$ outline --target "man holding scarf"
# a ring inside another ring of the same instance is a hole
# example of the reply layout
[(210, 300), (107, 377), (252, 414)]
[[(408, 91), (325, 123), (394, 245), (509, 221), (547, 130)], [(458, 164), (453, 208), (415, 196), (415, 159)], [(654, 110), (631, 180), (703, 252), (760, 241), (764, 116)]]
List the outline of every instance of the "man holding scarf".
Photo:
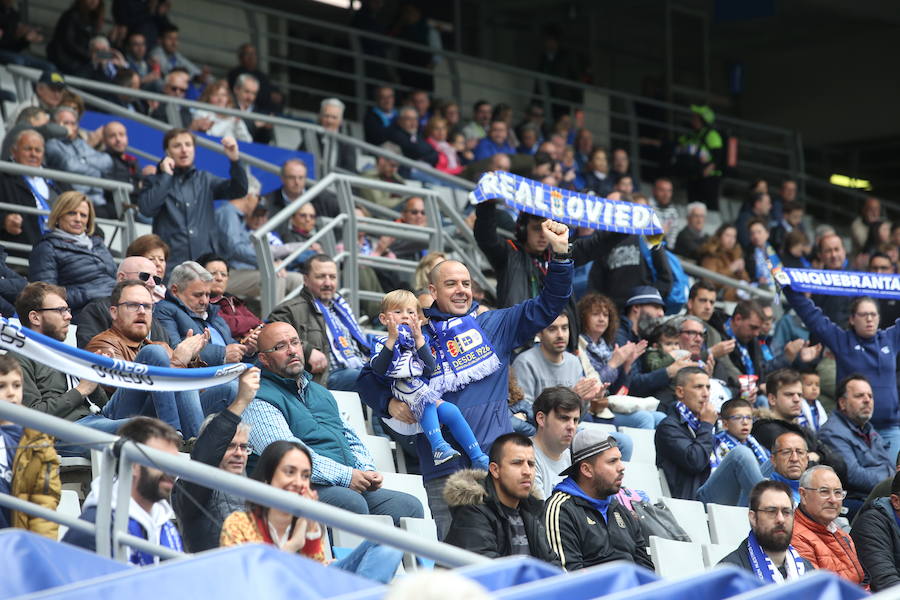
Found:
[(766, 583), (779, 583), (795, 580), (814, 567), (793, 548), (791, 540), (793, 530), (795, 505), (789, 488), (783, 482), (766, 480), (759, 483), (751, 490), (748, 517), (752, 531), (738, 548), (721, 560), (719, 564), (731, 564), (753, 572), (759, 579)]
[(309, 372), (313, 375), (313, 380), (331, 390), (355, 391), (357, 378), (364, 365), (368, 362), (372, 349), (348, 303), (338, 291), (339, 283), (337, 266), (332, 258), (322, 253), (307, 259), (304, 280), (304, 288), (299, 295), (277, 306), (268, 317), (268, 321), (280, 321), (289, 323), (299, 332), (304, 343), (304, 358)]
[[(498, 436), (511, 431), (508, 415), (508, 373), (513, 349), (531, 342), (536, 333), (550, 324), (564, 309), (571, 294), (573, 269), (568, 243), (568, 228), (563, 224), (547, 220), (541, 226), (553, 252), (540, 295), (505, 309), (490, 311), (476, 316), (478, 306), (472, 302), (472, 279), (466, 266), (454, 260), (445, 261), (436, 266), (429, 275), (429, 289), (436, 302), (424, 313), (429, 320), (424, 332), (436, 358), (436, 368), (429, 384), (444, 400), (457, 405), (473, 431), (483, 451), (489, 452), (491, 444)], [(418, 435), (416, 444), (431, 509), (441, 536), (447, 531), (450, 521), (449, 509), (441, 496), (447, 476), (467, 465), (466, 459), (460, 458), (435, 466), (431, 459), (431, 449), (423, 435)], [(390, 379), (379, 376), (366, 365), (359, 379), (358, 388), (362, 398), (373, 409), (378, 417), (393, 417), (409, 423), (415, 422), (407, 405), (391, 397)]]

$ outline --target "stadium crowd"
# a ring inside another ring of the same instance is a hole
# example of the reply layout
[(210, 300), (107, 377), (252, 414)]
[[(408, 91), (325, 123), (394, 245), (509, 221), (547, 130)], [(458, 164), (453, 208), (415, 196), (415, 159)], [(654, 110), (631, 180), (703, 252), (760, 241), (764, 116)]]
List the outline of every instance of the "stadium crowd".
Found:
[[(490, 557), (527, 554), (572, 570), (622, 558), (652, 569), (647, 537), (631, 502), (645, 502), (621, 485), (637, 440), (617, 427), (655, 430), (656, 461), (673, 498), (747, 507), (751, 534), (725, 559), (769, 581), (789, 580), (810, 569), (827, 569), (874, 591), (900, 583), (900, 408), (897, 376), (898, 300), (802, 293), (776, 284), (771, 269), (778, 266), (895, 274), (900, 240), (875, 197), (868, 198), (848, 232), (826, 223), (812, 229), (795, 181), (750, 181), (737, 219), (709, 231), (706, 217), (718, 208), (725, 152), (712, 109), (692, 106), (691, 134), (678, 141), (669, 172), (647, 183), (636, 177), (627, 150), (594, 145), (594, 133), (566, 111), (547, 118), (540, 104), (525, 106), (519, 123), (514, 106), (477, 101), (467, 121), (457, 100), (433, 98), (425, 84), (398, 100), (393, 86), (376, 87), (363, 123), (365, 141), (450, 174), (475, 179), (486, 170), (514, 170), (544, 184), (653, 207), (665, 231), (658, 237), (571, 228), (489, 199), (463, 214), (498, 286), (494, 298), (476, 285), (468, 265), (413, 241), (359, 234), (358, 253), (419, 262), (414, 278), (386, 267), (360, 269), (360, 288), (386, 294), (356, 315), (341, 290), (341, 266), (319, 242), (278, 277), (277, 298), (303, 288), (268, 314), (259, 314), (260, 266), (250, 232), (298, 198), (307, 187), (307, 165), (294, 158), (281, 165), (281, 187), (264, 195), (238, 155), (242, 142), (274, 143), (271, 125), (216, 113), (216, 106), (279, 115), (285, 99), (260, 68), (252, 44), (238, 48), (238, 65), (220, 80), (179, 52), (179, 32), (161, 1), (152, 13), (124, 9), (145, 3), (113, 2), (114, 28), (104, 37), (102, 1), (78, 0), (60, 18), (44, 60), (24, 52), (38, 34), (5, 8), (1, 59), (44, 69), (30, 97), (21, 99), (7, 123), (2, 160), (135, 184), (133, 207), (153, 228), (116, 257), (96, 220), (123, 217), (104, 190), (40, 177), (0, 174), (0, 201), (50, 213), (0, 212), (0, 241), (28, 245), (2, 251), (0, 314), (61, 343), (77, 324), (77, 347), (113, 358), (182, 369), (242, 362), (256, 365), (235, 381), (198, 391), (145, 391), (98, 385), (14, 352), (0, 359), (1, 399), (172, 452), (184, 449), (197, 461), (357, 513), (422, 518), (425, 507), (411, 494), (388, 488), (362, 435), (342, 418), (332, 391), (355, 391), (370, 409), (372, 430), (396, 441), (412, 472), (420, 473), (440, 539)], [(167, 547), (195, 551), (256, 541), (325, 562), (326, 531), (319, 524), (194, 484), (177, 484), (163, 472), (136, 466), (128, 517), (141, 536)], [(143, 167), (127, 151), (128, 127), (113, 119), (94, 132), (80, 128), (85, 102), (65, 84), (71, 74), (208, 102), (207, 111), (110, 96), (119, 105), (168, 123), (161, 162)], [(62, 455), (84, 453), (13, 423), (0, 423), (0, 491), (55, 508), (60, 481), (40, 490), (36, 479)], [(335, 196), (324, 192), (269, 236), (277, 264), (317, 232), (319, 218), (337, 215)], [(366, 541), (335, 566), (386, 582), (401, 559), (397, 551)], [(360, 197), (397, 211), (400, 224), (440, 224), (420, 196), (360, 189)], [(196, 168), (194, 131), (219, 137), (230, 166), (227, 179)], [(361, 175), (376, 181), (441, 183), (431, 175), (380, 156)], [(336, 156), (336, 166), (357, 173), (357, 151), (331, 136), (305, 136), (299, 149)], [(683, 260), (785, 298), (784, 305), (760, 302), (743, 287), (685, 277)], [(344, 104), (334, 97), (322, 100), (317, 121), (327, 131), (342, 131)], [(55, 525), (0, 509), (0, 526), (24, 527), (55, 538)], [(94, 539), (70, 529), (65, 541), (92, 548)], [(84, 502), (82, 519), (94, 520), (98, 502), (92, 493)], [(29, 260), (27, 269), (6, 264), (6, 253)], [(133, 550), (134, 564), (153, 564), (154, 556)], [(478, 359), (459, 365), (454, 356), (475, 349)]]

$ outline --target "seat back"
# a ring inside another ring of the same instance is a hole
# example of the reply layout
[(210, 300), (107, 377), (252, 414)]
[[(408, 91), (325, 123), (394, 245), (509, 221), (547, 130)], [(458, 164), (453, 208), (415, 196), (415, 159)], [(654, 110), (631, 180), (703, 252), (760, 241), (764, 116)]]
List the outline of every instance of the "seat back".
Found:
[(663, 577), (682, 577), (696, 573), (703, 573), (706, 569), (706, 565), (704, 564), (701, 545), (691, 542), (682, 542), (665, 539), (652, 535), (649, 539), (651, 556), (653, 561), (656, 573)]
[(707, 506), (711, 543), (722, 544), (734, 548), (748, 535), (750, 528), (748, 517), (748, 509), (744, 507), (727, 506), (710, 503)]
[(700, 544), (710, 544), (710, 539), (707, 515), (702, 503), (698, 501), (687, 500), (664, 497), (662, 500), (667, 507), (671, 510), (677, 521), (689, 536), (692, 542)]

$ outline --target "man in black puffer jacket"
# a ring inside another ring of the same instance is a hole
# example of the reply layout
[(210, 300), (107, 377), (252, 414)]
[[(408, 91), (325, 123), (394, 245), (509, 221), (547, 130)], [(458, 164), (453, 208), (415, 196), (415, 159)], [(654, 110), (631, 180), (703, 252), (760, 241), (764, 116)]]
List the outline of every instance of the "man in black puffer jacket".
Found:
[(862, 507), (853, 523), (851, 535), (856, 546), (859, 560), (869, 576), (872, 592), (877, 592), (900, 584), (900, 520), (900, 473), (893, 478), (890, 496), (878, 498), (869, 501)]
[(444, 541), (491, 558), (515, 555), (529, 555), (559, 566), (559, 560), (550, 547), (543, 523), (543, 502), (532, 494), (534, 487), (535, 462), (533, 443), (528, 437), (517, 433), (508, 433), (497, 438), (491, 450), (489, 473), (481, 470), (465, 470), (457, 472), (449, 478), (444, 489), (444, 497), (452, 512), (452, 523)]

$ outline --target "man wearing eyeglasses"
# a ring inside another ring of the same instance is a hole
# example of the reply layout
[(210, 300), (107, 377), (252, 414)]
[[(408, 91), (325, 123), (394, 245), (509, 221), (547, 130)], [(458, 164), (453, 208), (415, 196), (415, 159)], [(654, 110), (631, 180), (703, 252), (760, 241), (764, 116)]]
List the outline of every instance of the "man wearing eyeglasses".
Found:
[(830, 570), (858, 585), (864, 585), (867, 581), (867, 576), (858, 559), (855, 544), (849, 535), (843, 532), (835, 522), (841, 512), (843, 501), (847, 494), (840, 480), (831, 467), (820, 465), (809, 469), (799, 478), (801, 503), (796, 511), (792, 543), (796, 550), (816, 568)]
[[(205, 131), (212, 126), (212, 121), (207, 118), (194, 119), (190, 108), (173, 104), (163, 103), (150, 113), (151, 118), (168, 123), (174, 127), (189, 129), (195, 131)], [(170, 70), (165, 77), (162, 92), (168, 96), (184, 99), (188, 90), (190, 75), (186, 70), (180, 67)]]
[[(397, 222), (424, 228), (429, 225), (428, 218), (426, 214), (424, 200), (420, 197), (414, 196), (409, 198), (404, 202), (401, 215)], [(427, 242), (408, 240), (397, 240), (391, 245), (390, 249), (398, 259), (417, 261), (423, 257), (428, 246)], [(432, 222), (431, 226), (440, 226), (439, 223)]]
[(795, 511), (790, 489), (782, 482), (765, 480), (757, 484), (750, 492), (748, 518), (750, 523), (751, 533), (738, 548), (721, 560), (718, 564), (731, 564), (752, 572), (765, 583), (780, 583), (797, 579), (806, 572), (814, 568), (808, 560), (802, 557), (791, 544)]

